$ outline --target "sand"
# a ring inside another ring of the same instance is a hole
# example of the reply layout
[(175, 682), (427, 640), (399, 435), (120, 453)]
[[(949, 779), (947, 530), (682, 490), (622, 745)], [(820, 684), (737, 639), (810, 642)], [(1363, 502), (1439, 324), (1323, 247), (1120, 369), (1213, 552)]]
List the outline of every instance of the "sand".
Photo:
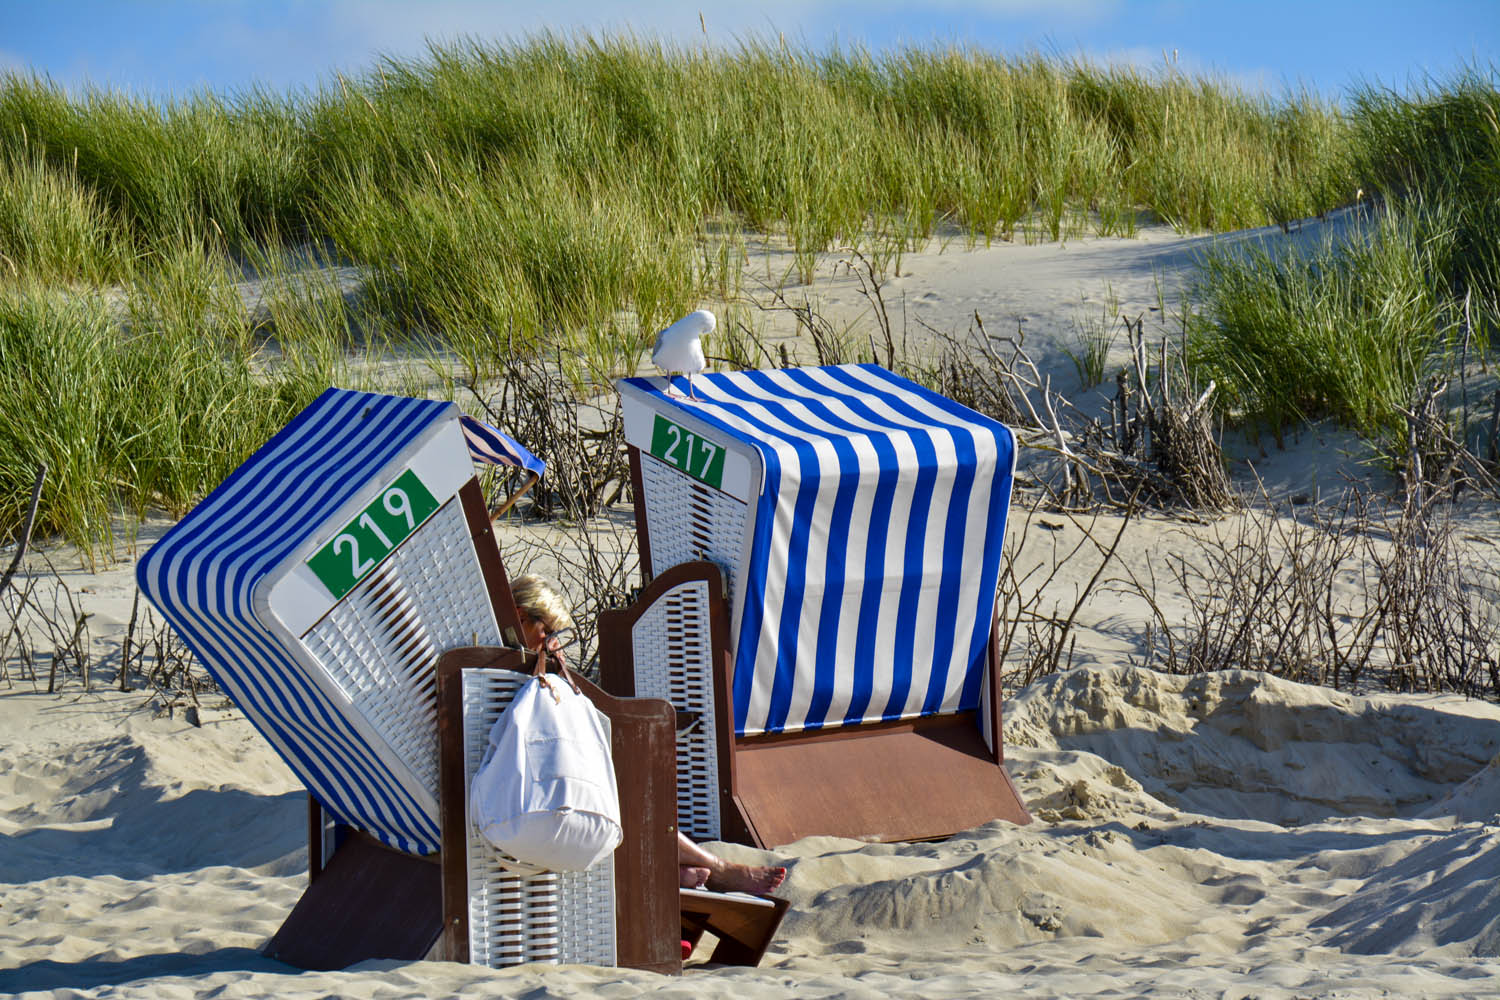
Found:
[[(198, 726), (153, 710), (149, 691), (109, 691), (106, 670), (87, 694), (75, 678), (52, 696), (19, 682), (0, 696), (0, 992), (36, 996), (171, 997), (479, 996), (882, 997), (1038, 996), (1270, 997), (1500, 996), (1500, 706), (1449, 696), (1340, 693), (1243, 671), (1174, 677), (1138, 668), (1141, 603), (1103, 592), (1081, 611), (1074, 670), (1041, 678), (1006, 701), (1007, 767), (1037, 820), (1027, 827), (993, 823), (937, 843), (882, 845), (815, 837), (782, 847), (793, 909), (759, 970), (692, 965), (680, 980), (615, 969), (529, 966), (500, 972), (446, 963), (369, 963), (338, 973), (300, 973), (258, 955), (305, 886), (305, 797), (290, 771), (232, 707), (211, 696), (200, 707)], [(1113, 294), (1133, 317), (1182, 287), (1192, 255), (1209, 241), (1151, 229), (1135, 239), (947, 249), (908, 255), (884, 292), (913, 321), (962, 332), (976, 309), (989, 327), (1020, 325), (1057, 384), (1076, 378), (1064, 354), (1079, 312)], [(1240, 484), (1259, 474), (1274, 495), (1330, 488), (1342, 472), (1370, 476), (1355, 442), (1320, 427), (1271, 456), (1244, 444), (1233, 465)], [(85, 604), (98, 654), (117, 648), (133, 595), (133, 557), (100, 573), (66, 568), (67, 582)], [(1153, 516), (1131, 524), (1120, 554), (1125, 564), (1146, 569), (1212, 527)], [(787, 291), (858, 323), (864, 301), (846, 274)], [(1029, 531), (1022, 558), (1046, 565), (1077, 526), (1064, 522), (1057, 531)], [(1468, 511), (1464, 529), (1482, 545), (1500, 538), (1494, 511)], [(785, 314), (766, 313), (765, 332), (804, 349)], [(1169, 615), (1184, 614), (1186, 597), (1164, 580), (1157, 598)], [(1093, 567), (1064, 567), (1058, 588), (1075, 588)], [(163, 520), (137, 530), (137, 553), (161, 534)], [(774, 855), (728, 844), (722, 852), (747, 861)], [(1278, 232), (1255, 231), (1229, 239), (1279, 241)]]

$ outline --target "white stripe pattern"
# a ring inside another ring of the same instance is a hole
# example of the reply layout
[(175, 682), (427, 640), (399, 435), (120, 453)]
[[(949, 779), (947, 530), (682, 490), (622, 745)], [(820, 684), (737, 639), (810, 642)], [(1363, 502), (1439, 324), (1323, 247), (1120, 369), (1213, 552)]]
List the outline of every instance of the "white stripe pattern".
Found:
[(137, 579), (143, 593), (168, 619), (218, 683), (335, 818), (366, 830), (394, 848), (428, 854), (440, 847), (435, 801), (403, 781), (390, 747), (354, 713), (333, 684), (314, 678), (284, 637), (260, 622), (252, 601), (255, 585), (321, 526), (373, 476), (436, 421), (457, 419), (453, 405), (330, 388), (257, 452), (149, 550), (138, 564)]
[(743, 734), (797, 730), (974, 709), (979, 703), (1014, 463), (1014, 440), (1008, 428), (875, 366), (855, 365), (780, 371), (704, 374), (694, 379), (700, 402), (666, 395), (652, 379), (628, 379), (662, 413), (684, 411), (757, 450), (763, 465), (747, 565), (735, 567), (734, 612), (736, 730)]
[(540, 476), (545, 472), (545, 463), (513, 438), (496, 428), (473, 417), (465, 415), (459, 419), (472, 460), (477, 464), (492, 464), (523, 468)]

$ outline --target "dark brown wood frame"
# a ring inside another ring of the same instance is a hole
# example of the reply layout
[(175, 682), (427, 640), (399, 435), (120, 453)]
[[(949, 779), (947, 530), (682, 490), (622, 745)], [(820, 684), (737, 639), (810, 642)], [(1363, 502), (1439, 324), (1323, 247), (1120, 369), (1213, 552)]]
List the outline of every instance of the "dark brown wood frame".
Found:
[(492, 523), (477, 478), (471, 478), (460, 490), (458, 494), (489, 595), (501, 637), (506, 646), (520, 649), (522, 632), (519, 614), (515, 605), (506, 571), (502, 562)]
[[(372, 958), (416, 960), (431, 956), (441, 930), (441, 867), (437, 856), (419, 857), (392, 850), (361, 831), (345, 829), (335, 850), (318, 871), (286, 920), (263, 949), (263, 955), (302, 969), (335, 970)], [(321, 849), (321, 839), (310, 846), (310, 855)]]
[(1004, 767), (998, 665), (997, 621), (992, 620), (988, 709), (992, 722), (993, 746), (986, 746), (976, 712), (967, 712), (794, 733), (739, 736), (734, 730), (732, 655), (729, 645), (728, 611), (722, 572), (711, 562), (694, 562), (672, 567), (651, 580), (631, 608), (602, 614), (599, 627), (601, 682), (605, 689), (626, 697), (635, 693), (632, 631), (637, 621), (661, 595), (691, 580), (706, 580), (711, 592), (711, 630), (722, 838), (767, 848), (815, 834), (895, 841), (939, 838), (998, 818), (1025, 825), (1032, 819)]
[[(617, 965), (674, 975), (681, 971), (681, 952), (674, 934), (678, 929), (675, 748), (675, 713), (667, 701), (612, 697), (584, 678), (570, 674), (584, 694), (610, 719), (614, 762), (621, 806), (623, 841), (615, 856), (616, 939)], [(442, 842), (442, 957), (463, 963), (469, 960), (468, 931), (467, 832), (460, 671), (472, 668), (502, 668), (531, 674), (537, 661), (534, 654), (498, 647), (463, 647), (442, 653), (437, 663)]]
[(790, 905), (789, 901), (769, 895), (759, 895), (760, 903), (731, 895), (683, 891), (681, 905), (683, 939), (694, 947), (705, 932), (713, 934), (718, 940), (709, 960), (714, 963), (750, 966), (757, 966), (774, 939), (774, 935)]
[[(525, 655), (517, 649), (484, 647), (455, 650), (439, 660), (440, 811), (443, 822), (444, 851), (424, 857), (393, 851), (362, 831), (338, 825), (330, 831), (321, 805), (309, 795), (308, 888), (262, 953), (304, 969), (339, 969), (372, 958), (467, 960), (466, 851), (451, 846), (455, 814), (461, 823), (467, 790), (462, 787), (462, 755), (456, 758), (459, 775), (455, 791), (452, 705), (444, 715), (444, 673), (466, 666), (520, 662)], [(580, 677), (579, 683), (613, 722), (616, 760), (627, 762), (620, 777), (622, 801), (642, 804), (626, 810), (626, 841), (616, 854), (617, 954), (621, 965), (671, 973), (681, 970), (676, 853), (674, 713), (666, 701), (615, 699)], [(506, 642), (519, 647), (520, 623), (478, 480), (471, 478), (458, 493), (499, 628)]]

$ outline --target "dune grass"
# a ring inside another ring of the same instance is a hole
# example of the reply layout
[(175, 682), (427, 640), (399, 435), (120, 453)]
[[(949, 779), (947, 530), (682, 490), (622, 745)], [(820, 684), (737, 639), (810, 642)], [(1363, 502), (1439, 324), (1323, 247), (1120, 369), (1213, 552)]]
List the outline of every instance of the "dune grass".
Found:
[(50, 165), (43, 154), (24, 147), (0, 152), (0, 282), (22, 280), (95, 286), (116, 280), (124, 271), (116, 229), (98, 197), (79, 181), (68, 165)]
[(1304, 419), (1331, 416), (1377, 441), (1396, 460), (1405, 456), (1407, 415), (1430, 379), (1456, 379), (1464, 346), (1479, 354), (1491, 347), (1500, 313), (1500, 92), (1494, 77), (1473, 72), (1409, 96), (1365, 88), (1352, 97), (1352, 167), (1377, 206), (1335, 243), (1330, 241), (1310, 253), (1226, 250), (1208, 258), (1197, 291), (1202, 313), (1194, 337), (1195, 359), (1225, 387), (1224, 399), (1235, 415), (1280, 440), (1285, 429)]
[[(1352, 199), (1359, 178), (1377, 172), (1345, 110), (1311, 95), (1253, 96), (1212, 78), (950, 48), (817, 51), (751, 41), (729, 51), (674, 47), (642, 39), (542, 36), (498, 46), (463, 41), (308, 91), (153, 100), (95, 91), (71, 95), (42, 79), (0, 74), (0, 286), (11, 353), (34, 350), (36, 328), (85, 338), (107, 361), (82, 394), (123, 412), (95, 446), (106, 454), (69, 468), (70, 489), (94, 498), (68, 506), (48, 495), (45, 524), (79, 538), (99, 538), (100, 512), (112, 505), (187, 504), (339, 363), (353, 333), (409, 341), (477, 381), (505, 369), (504, 358), (538, 352), (562, 359), (580, 389), (631, 367), (658, 325), (737, 283), (747, 232), (787, 240), (804, 281), (825, 249), (859, 246), (882, 268), (899, 268), (901, 254), (940, 233), (973, 241), (1062, 239), (1085, 233), (1130, 234), (1144, 217), (1192, 231), (1262, 225), (1325, 212)], [(225, 294), (235, 266), (256, 268), (291, 253), (359, 267), (368, 280), (362, 301), (292, 293), (272, 309), (276, 351)], [(173, 432), (122, 394), (173, 392), (176, 406), (246, 421)], [(24, 480), (43, 449), (15, 431), (4, 455), (6, 474)], [(0, 489), (0, 536), (14, 529), (14, 489)], [(4, 405), (26, 396), (14, 368), (0, 376)], [(55, 301), (57, 287), (84, 290), (76, 304)]]
[(311, 139), (302, 120), (300, 100), (252, 93), (233, 101), (207, 93), (183, 101), (163, 102), (93, 90), (75, 98), (46, 81), (14, 73), (0, 74), (0, 147), (13, 156), (23, 148), (39, 154), (52, 166), (63, 169), (107, 211), (118, 235), (137, 251), (192, 233), (217, 236), (233, 245), (246, 245), (297, 226), (309, 195), (307, 157)]
[(1460, 319), (1438, 275), (1449, 265), (1455, 247), (1447, 214), (1388, 207), (1371, 224), (1307, 253), (1258, 247), (1218, 252), (1207, 259), (1196, 294), (1207, 322), (1200, 327), (1194, 342), (1195, 357), (1224, 388), (1226, 397), (1252, 427), (1270, 433), (1280, 443), (1286, 430), (1307, 419), (1330, 416), (1372, 438), (1400, 438), (1405, 423), (1401, 414), (1422, 375), (1457, 345)]
[(343, 375), (343, 352), (328, 349), (334, 342), (317, 330), (296, 340), (297, 323), (284, 322), (295, 340), (269, 365), (263, 340), (248, 327), (223, 270), (210, 265), (195, 248), (186, 248), (129, 287), (123, 323), (120, 303), (94, 293), (65, 293), (30, 283), (0, 289), (0, 524), (20, 523), (36, 470), (43, 464), (48, 470), (36, 531), (61, 534), (93, 558), (112, 556), (114, 518), (121, 513), (140, 514), (153, 507), (175, 514), (185, 512), (329, 384)]
[(900, 236), (923, 239), (946, 220), (982, 239), (1011, 238), (1027, 223), (1051, 239), (1070, 231), (1129, 232), (1142, 209), (1190, 230), (1263, 224), (1285, 210), (1309, 215), (1349, 199), (1337, 109), (1303, 96), (1272, 102), (1214, 80), (1029, 57), (1009, 60), (976, 50), (912, 49), (877, 55), (856, 49), (822, 53), (751, 43), (729, 52), (678, 49), (640, 40), (542, 37), (506, 46), (453, 45), (411, 62), (390, 61), (314, 94), (199, 96), (161, 103), (93, 91), (74, 99), (41, 80), (10, 74), (0, 84), (0, 141), (42, 150), (52, 164), (68, 163), (139, 244), (193, 230), (220, 234), (232, 246), (315, 231), (353, 187), (363, 201), (462, 184), (475, 172), (507, 187), (511, 202), (534, 205), (609, 192), (655, 231), (697, 235), (704, 218), (728, 214), (754, 230), (784, 232), (801, 251), (859, 239), (876, 217), (900, 219)]
[(1439, 276), (1456, 296), (1471, 291), (1493, 302), (1500, 292), (1500, 156), (1500, 79), (1493, 68), (1487, 73), (1472, 68), (1450, 81), (1429, 83), (1411, 95), (1367, 87), (1356, 92), (1352, 102), (1354, 169), (1364, 186), (1390, 200), (1441, 208), (1452, 215), (1446, 220), (1454, 236), (1453, 252)]

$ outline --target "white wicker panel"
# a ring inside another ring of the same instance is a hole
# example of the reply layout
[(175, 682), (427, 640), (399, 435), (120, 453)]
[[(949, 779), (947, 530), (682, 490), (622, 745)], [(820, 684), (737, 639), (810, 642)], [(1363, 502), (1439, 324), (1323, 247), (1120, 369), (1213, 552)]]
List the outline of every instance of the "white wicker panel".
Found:
[(679, 711), (700, 713), (700, 723), (689, 732), (678, 736), (676, 742), (678, 823), (681, 830), (695, 840), (720, 839), (721, 827), (718, 765), (708, 584), (700, 580), (679, 585), (663, 594), (637, 622), (632, 633), (636, 696), (666, 699)]
[(742, 577), (741, 559), (750, 507), (731, 495), (718, 491), (643, 452), (640, 457), (652, 574), (660, 574), (670, 567), (686, 562), (701, 560), (711, 561), (725, 570), (731, 607)]
[[(494, 968), (530, 962), (615, 965), (616, 947), (613, 854), (585, 871), (523, 875), (500, 867), (505, 856), (482, 838), (468, 820), (466, 808), (470, 962)], [(464, 787), (468, 787), (485, 758), (490, 730), (528, 675), (500, 669), (471, 669), (462, 671), (463, 740), (465, 764)]]
[(448, 648), (476, 643), (501, 642), (489, 595), (459, 499), (455, 497), (438, 511), (301, 638), (306, 647), (331, 678), (435, 799), (438, 794), (438, 780), (434, 665), (439, 654)]

